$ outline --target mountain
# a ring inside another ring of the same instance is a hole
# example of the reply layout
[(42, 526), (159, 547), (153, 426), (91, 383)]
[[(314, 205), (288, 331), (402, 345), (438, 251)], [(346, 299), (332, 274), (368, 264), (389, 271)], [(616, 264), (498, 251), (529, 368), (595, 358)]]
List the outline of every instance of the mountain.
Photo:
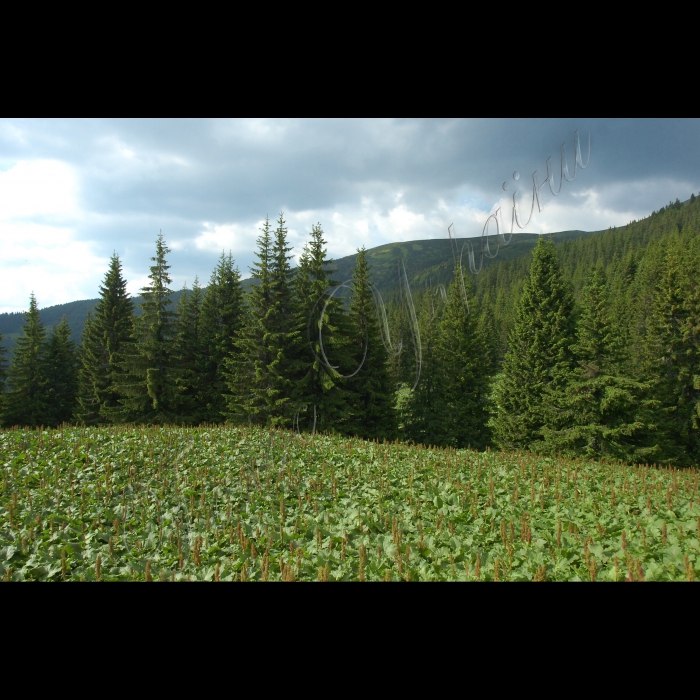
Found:
[[(635, 253), (670, 230), (691, 226), (700, 229), (700, 199), (693, 196), (685, 202), (676, 201), (645, 218), (622, 227), (614, 227), (605, 231), (587, 232), (576, 230), (548, 234), (557, 245), (562, 266), (577, 292), (593, 264), (606, 267)], [(429, 284), (449, 283), (453, 277), (454, 261), (450, 240), (446, 238), (432, 239), (388, 244), (369, 249), (366, 254), (371, 269), (372, 281), (383, 295), (388, 296), (397, 288), (399, 261), (403, 260), (412, 290), (417, 291)], [(494, 258), (483, 256), (483, 270), (472, 278), (477, 300), (492, 307), (501, 335), (505, 337), (519, 293), (529, 267), (530, 254), (540, 234), (515, 234), (508, 245), (501, 246)], [(59, 323), (64, 313), (72, 330), (72, 339), (79, 342), (87, 313), (97, 302), (96, 298), (43, 308), (41, 312), (42, 321), (49, 328)], [(5, 336), (4, 345), (11, 351), (15, 339), (21, 332), (24, 313), (0, 313), (0, 332)], [(350, 255), (334, 261), (334, 279), (341, 283), (351, 278), (356, 255)], [(456, 240), (458, 255), (466, 240), (474, 246), (478, 267), (482, 240), (476, 238)], [(174, 305), (179, 300), (182, 290), (171, 295)], [(250, 286), (254, 281), (249, 278), (243, 280), (244, 287)], [(134, 298), (136, 305), (142, 300)]]
[[(89, 299), (76, 301), (44, 308), (40, 310), (41, 319), (48, 330), (60, 323), (64, 314), (71, 329), (71, 339), (76, 342), (80, 342), (83, 328), (88, 311), (92, 311), (99, 299)], [(20, 334), (24, 319), (24, 312), (6, 313), (0, 314), (0, 332), (4, 337), (3, 345), (11, 351), (14, 346), (14, 341)], [(171, 302), (176, 305), (182, 293), (182, 289), (173, 293)], [(141, 309), (137, 306), (143, 299), (137, 296), (134, 300), (136, 315), (140, 315)]]
[[(403, 259), (411, 285), (421, 285), (431, 280), (445, 283), (451, 280), (453, 272), (452, 251), (449, 239), (445, 238), (387, 244), (367, 250), (367, 258), (372, 270), (373, 282), (382, 293), (386, 294), (396, 288), (398, 276), (398, 262)], [(87, 299), (43, 308), (40, 313), (43, 322), (49, 329), (58, 324), (64, 314), (72, 330), (71, 338), (79, 343), (87, 313), (94, 308), (99, 299)], [(538, 234), (516, 234), (508, 246), (501, 247), (498, 257), (494, 261), (484, 257), (484, 268), (498, 260), (506, 260), (526, 254), (533, 248), (537, 240)], [(24, 316), (24, 312), (0, 313), (0, 332), (5, 338), (4, 345), (11, 350), (15, 339), (21, 332)], [(356, 254), (337, 259), (332, 265), (338, 270), (333, 277), (340, 283), (351, 278), (356, 259)], [(552, 234), (554, 240), (559, 242), (591, 234), (581, 231), (568, 231)], [(478, 247), (480, 239), (458, 239), (458, 250), (468, 240)], [(183, 291), (179, 290), (172, 295), (173, 305), (177, 303)], [(142, 299), (137, 296), (134, 300), (137, 315), (140, 311), (137, 305)], [(250, 278), (243, 280), (244, 287), (250, 286), (254, 281)]]
[[(454, 262), (452, 248), (449, 238), (433, 239), (388, 244), (367, 250), (366, 255), (371, 271), (372, 281), (381, 293), (392, 292), (397, 286), (399, 260), (403, 260), (411, 286), (421, 287), (428, 283), (448, 283), (453, 278)], [(490, 258), (484, 255), (483, 264), (484, 269), (495, 263), (521, 257), (528, 254), (536, 245), (539, 234), (514, 234), (508, 245), (501, 246), (496, 257)], [(333, 265), (338, 269), (333, 278), (340, 282), (351, 278), (357, 255), (352, 255), (336, 260)], [(566, 231), (550, 234), (554, 241), (558, 243), (594, 234), (582, 231)], [(481, 238), (456, 239), (457, 257), (468, 240), (476, 252), (476, 265), (479, 266), (479, 252), (481, 248)], [(467, 266), (467, 250), (464, 251), (463, 264)], [(496, 250), (492, 243), (492, 253)]]

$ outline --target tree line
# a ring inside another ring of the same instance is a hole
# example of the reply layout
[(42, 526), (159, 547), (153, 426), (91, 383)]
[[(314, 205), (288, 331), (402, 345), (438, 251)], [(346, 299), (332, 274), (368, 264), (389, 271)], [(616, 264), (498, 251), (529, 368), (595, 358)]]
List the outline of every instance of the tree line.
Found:
[[(483, 275), (472, 278), (476, 312), (469, 319), (453, 312), (459, 305), (455, 289), (442, 310), (443, 323), (431, 330), (426, 321), (422, 335), (434, 357), (407, 403), (406, 434), (417, 441), (450, 444), (522, 449), (542, 454), (688, 466), (700, 464), (700, 213), (700, 202), (693, 196), (685, 206), (677, 200), (640, 222), (556, 246), (543, 235), (531, 256), (488, 268)], [(472, 406), (460, 417), (450, 396), (453, 391), (472, 396)], [(457, 322), (464, 324), (464, 331), (451, 332)]]
[[(65, 319), (47, 335), (33, 294), (9, 369), (2, 363), (2, 425), (55, 426), (71, 422), (90, 426), (112, 423), (197, 425), (207, 423), (231, 422), (321, 430), (334, 430), (367, 438), (396, 439), (397, 433), (394, 388), (376, 318), (364, 250), (360, 250), (354, 270), (353, 293), (349, 306), (340, 299), (328, 299), (328, 290), (335, 285), (321, 225), (314, 226), (293, 275), (285, 220), (281, 214), (275, 229), (267, 219), (259, 235), (250, 291), (245, 293), (232, 256), (222, 254), (205, 291), (197, 281), (172, 309), (167, 244), (159, 234), (147, 284), (141, 291), (140, 315), (135, 315), (118, 255), (113, 255), (94, 310), (88, 314), (79, 348), (70, 339), (70, 330)], [(346, 377), (362, 364), (362, 368), (352, 380)], [(318, 326), (323, 322), (323, 336), (319, 339)]]
[(349, 300), (328, 295), (336, 283), (320, 225), (314, 226), (294, 273), (282, 214), (275, 229), (267, 219), (259, 235), (250, 291), (244, 292), (232, 256), (222, 255), (205, 291), (196, 283), (172, 311), (167, 245), (159, 235), (139, 316), (135, 316), (118, 257), (113, 255), (97, 305), (86, 323), (80, 348), (72, 345), (65, 320), (47, 336), (33, 296), (11, 365), (4, 374), (2, 417), (5, 426), (125, 423), (160, 424), (242, 423), (336, 432), (372, 439), (398, 439), (453, 447), (524, 449), (539, 453), (688, 466), (700, 462), (700, 250), (698, 201), (682, 206), (678, 201), (641, 222), (557, 247), (543, 236), (529, 258), (492, 266), (475, 278), (463, 277), (466, 300), (457, 283), (413, 294), (418, 328), (412, 328), (405, 290), (388, 301), (386, 330), (371, 291), (371, 274), (363, 250), (358, 251)]

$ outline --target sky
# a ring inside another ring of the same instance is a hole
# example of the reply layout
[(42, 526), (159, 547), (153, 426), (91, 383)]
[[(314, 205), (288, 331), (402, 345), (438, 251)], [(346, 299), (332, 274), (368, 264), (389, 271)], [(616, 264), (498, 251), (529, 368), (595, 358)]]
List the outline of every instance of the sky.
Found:
[(571, 175), (575, 161), (574, 132), (579, 132), (585, 165), (590, 134), (590, 162), (571, 182), (564, 182), (556, 198), (545, 184), (540, 191), (542, 211), (536, 207), (526, 231), (601, 230), (647, 216), (676, 197), (683, 201), (700, 190), (700, 119), (613, 119), (565, 118), (557, 119), (180, 119), (88, 120), (0, 119), (0, 311), (24, 311), (33, 291), (40, 307), (97, 297), (112, 252), (119, 254), (132, 295), (145, 285), (157, 235), (161, 229), (169, 248), (173, 290), (192, 283), (196, 275), (205, 286), (222, 251), (231, 252), (244, 278), (249, 276), (259, 230), (266, 215), (274, 222), (283, 211), (294, 256), (300, 255), (313, 223), (322, 224), (331, 257), (338, 258), (385, 243), (446, 237), (450, 223), (459, 237), (480, 236), (488, 216), (502, 206), (504, 225), (510, 230), (513, 193), (527, 219), (535, 170), (540, 183), (546, 178), (548, 157), (558, 186), (563, 142)]

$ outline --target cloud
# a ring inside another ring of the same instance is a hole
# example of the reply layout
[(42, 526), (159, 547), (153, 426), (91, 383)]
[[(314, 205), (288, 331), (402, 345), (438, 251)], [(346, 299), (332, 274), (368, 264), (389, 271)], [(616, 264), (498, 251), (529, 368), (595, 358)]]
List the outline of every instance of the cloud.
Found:
[(556, 169), (562, 142), (573, 165), (573, 131), (591, 135), (591, 163), (534, 217), (531, 230), (601, 229), (647, 215), (677, 196), (683, 199), (700, 189), (700, 129), (698, 120), (627, 120), (570, 118), (511, 120), (458, 119), (306, 120), (297, 119), (205, 120), (7, 120), (0, 122), (0, 173), (0, 241), (15, 240), (14, 257), (0, 260), (0, 308), (24, 308), (25, 285), (17, 283), (18, 256), (43, 260), (40, 239), (21, 226), (56, 227), (56, 238), (77, 262), (62, 260), (62, 273), (48, 260), (30, 274), (53, 280), (48, 303), (95, 296), (109, 256), (115, 249), (122, 258), (132, 289), (144, 282), (158, 233), (161, 228), (172, 250), (170, 257), (174, 288), (198, 275), (205, 284), (221, 250), (231, 250), (246, 277), (263, 217), (285, 212), (295, 256), (299, 255), (312, 225), (320, 221), (326, 233), (329, 252), (335, 257), (391, 241), (444, 236), (451, 222), (462, 236), (480, 235), (485, 218), (505, 196), (501, 186), (518, 169), (523, 189), (536, 169), (542, 178), (549, 156)]
[(0, 221), (39, 216), (49, 216), (60, 217), (71, 216), (77, 214), (76, 193), (76, 179), (72, 168), (65, 164), (55, 160), (37, 160), (29, 162), (20, 161), (0, 174)]
[(2, 221), (0, 225), (0, 239), (2, 247), (2, 286), (4, 311), (18, 311), (27, 309), (30, 294), (34, 292), (41, 307), (90, 297), (99, 286), (103, 271), (107, 267), (108, 259), (96, 255), (89, 244), (75, 239), (72, 229), (31, 223)]
[(105, 260), (95, 253), (93, 244), (77, 239), (75, 225), (81, 214), (77, 202), (77, 182), (72, 168), (56, 160), (18, 161), (0, 175), (0, 244), (2, 252), (2, 306), (7, 310), (27, 309), (30, 293), (35, 292), (40, 305), (68, 302), (85, 296), (85, 291), (99, 284), (99, 275), (94, 271), (104, 265)]
[[(263, 219), (252, 225), (229, 224), (219, 225), (211, 225), (207, 222), (203, 222), (202, 229), (193, 241), (195, 247), (199, 250), (214, 253), (220, 253), (228, 250), (238, 255), (245, 254), (254, 249), (256, 242), (256, 234), (263, 225)], [(182, 245), (183, 250), (187, 247)]]

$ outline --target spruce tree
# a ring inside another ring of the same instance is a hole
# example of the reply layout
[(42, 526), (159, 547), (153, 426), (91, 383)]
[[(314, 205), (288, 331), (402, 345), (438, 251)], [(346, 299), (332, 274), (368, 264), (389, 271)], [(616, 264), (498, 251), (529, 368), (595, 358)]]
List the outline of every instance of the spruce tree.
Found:
[(654, 403), (653, 419), (656, 424), (661, 461), (681, 466), (696, 464), (700, 461), (700, 294), (697, 281), (700, 277), (700, 239), (689, 231), (684, 231), (684, 235), (673, 234), (668, 240), (659, 278), (654, 291), (652, 310), (648, 321), (644, 343), (644, 371), (651, 384), (650, 396)]
[(122, 275), (121, 263), (116, 253), (111, 256), (109, 267), (100, 290), (100, 297), (93, 311), (89, 314), (83, 330), (80, 357), (78, 404), (75, 417), (81, 422), (88, 425), (103, 423), (120, 413), (121, 405), (119, 401), (120, 395), (116, 387), (123, 371), (120, 363), (128, 352), (133, 339), (133, 305), (126, 288), (126, 282)]
[[(447, 301), (441, 319), (437, 346), (438, 362), (442, 379), (442, 399), (445, 410), (443, 421), (444, 444), (459, 448), (484, 449), (490, 440), (488, 401), (491, 377), (494, 367), (494, 334), (487, 316), (479, 317), (476, 313), (476, 306), (473, 302), (469, 311), (464, 306), (458, 283), (456, 279), (448, 288)], [(471, 298), (471, 287), (468, 280), (464, 279), (466, 294)]]
[(596, 459), (606, 457), (631, 462), (649, 459), (656, 450), (642, 446), (650, 430), (644, 397), (647, 386), (627, 374), (627, 354), (624, 331), (612, 319), (604, 277), (597, 267), (583, 290), (576, 340), (572, 348), (576, 362), (576, 368), (571, 381), (552, 401), (560, 410), (558, 426), (548, 426), (543, 429), (546, 443), (546, 451)]
[(270, 425), (290, 425), (293, 420), (295, 387), (292, 377), (294, 365), (294, 349), (301, 334), (294, 324), (295, 311), (291, 280), (290, 251), (287, 240), (288, 233), (282, 213), (280, 213), (275, 234), (270, 267), (270, 305), (265, 321), (266, 328), (265, 341), (268, 354), (272, 360), (266, 369), (267, 379), (263, 394), (268, 413)]
[[(447, 405), (445, 399), (444, 374), (439, 350), (440, 332), (440, 320), (443, 308), (436, 309), (426, 293), (417, 298), (417, 317), (419, 328), (420, 345), (419, 351), (414, 342), (401, 348), (401, 353), (414, 361), (412, 378), (409, 374), (411, 385), (405, 385), (402, 391), (409, 391), (408, 396), (401, 401), (400, 419), (404, 439), (427, 445), (443, 445), (447, 443), (446, 422)], [(405, 317), (408, 318), (409, 309), (404, 308)]]
[[(296, 329), (295, 346), (290, 355), (290, 371), (295, 383), (293, 409), (297, 412), (299, 429), (313, 429), (315, 416), (316, 430), (343, 432), (348, 416), (344, 375), (351, 373), (352, 358), (348, 342), (349, 331), (347, 318), (340, 295), (330, 298), (329, 294), (338, 284), (330, 276), (336, 271), (329, 268), (331, 262), (326, 256), (325, 242), (321, 225), (317, 224), (312, 227), (309, 241), (304, 247), (293, 283), (295, 306)], [(327, 361), (323, 359), (324, 351)]]
[(207, 419), (207, 407), (202, 398), (205, 376), (205, 367), (206, 349), (202, 341), (201, 322), (202, 290), (196, 277), (191, 292), (184, 288), (177, 308), (177, 334), (174, 347), (174, 363), (179, 371), (176, 380), (178, 388), (177, 411), (181, 421), (188, 424), (199, 424)]
[[(476, 302), (476, 306), (475, 313), (478, 312), (477, 331), (484, 344), (483, 349), (483, 355), (481, 361), (482, 370), (485, 376), (492, 377), (498, 370), (500, 359), (501, 345), (498, 325), (495, 317), (493, 304), (491, 302), (491, 296), (488, 292), (482, 299), (478, 300), (472, 297)], [(467, 287), (471, 296), (472, 290), (472, 286)]]
[(78, 354), (75, 344), (70, 338), (71, 330), (64, 314), (60, 323), (53, 328), (47, 342), (44, 363), (48, 402), (46, 414), (46, 426), (56, 427), (71, 421), (76, 407), (78, 387)]
[(0, 425), (3, 425), (3, 418), (5, 411), (5, 402), (6, 380), (7, 373), (6, 360), (6, 350), (3, 344), (4, 339), (2, 333), (0, 333)]
[(560, 270), (553, 241), (540, 238), (532, 256), (529, 276), (526, 280), (518, 306), (515, 322), (508, 339), (508, 348), (494, 392), (496, 413), (492, 425), (495, 439), (500, 446), (507, 449), (524, 448), (536, 451), (542, 447), (543, 427), (555, 425), (558, 418), (556, 407), (549, 407), (548, 396), (564, 388), (572, 378), (573, 362), (571, 347), (574, 337), (574, 305), (572, 293)]
[(3, 344), (4, 336), (0, 332), (0, 384), (4, 390), (4, 382), (6, 378), (7, 369), (6, 366), (6, 349)]
[(350, 407), (350, 419), (346, 431), (366, 439), (394, 439), (397, 433), (394, 384), (388, 365), (388, 355), (381, 336), (377, 311), (371, 288), (370, 272), (364, 247), (358, 250), (352, 281), (353, 294), (350, 305), (351, 337), (354, 343), (353, 366), (362, 368), (350, 379), (347, 390)]
[(228, 389), (226, 385), (226, 359), (231, 357), (231, 362), (237, 362), (239, 350), (236, 341), (241, 333), (245, 317), (243, 294), (239, 272), (235, 267), (231, 253), (227, 256), (222, 253), (205, 292), (201, 312), (201, 337), (204, 350), (204, 363), (201, 384), (201, 398), (204, 421), (218, 423), (225, 419)]
[(389, 335), (392, 345), (388, 360), (391, 375), (396, 386), (401, 387), (400, 391), (404, 394), (409, 392), (415, 381), (416, 369), (410, 329), (407, 320), (402, 295), (398, 292), (387, 297), (387, 301), (385, 306)]
[(107, 420), (100, 412), (100, 402), (96, 394), (91, 369), (92, 365), (91, 358), (95, 356), (100, 345), (99, 338), (94, 329), (94, 323), (91, 311), (88, 310), (82, 333), (82, 342), (78, 350), (78, 387), (74, 417), (79, 424), (88, 425), (93, 425), (101, 423)]
[(45, 363), (46, 345), (46, 331), (42, 322), (34, 294), (31, 293), (29, 308), (25, 315), (22, 335), (17, 340), (8, 373), (9, 390), (6, 396), (4, 422), (7, 427), (16, 425), (34, 427), (48, 424), (49, 401)]
[(230, 393), (226, 396), (228, 419), (234, 422), (246, 422), (265, 425), (273, 419), (268, 392), (271, 388), (268, 369), (274, 358), (274, 350), (269, 341), (270, 312), (272, 307), (272, 288), (271, 269), (273, 262), (273, 244), (270, 220), (266, 218), (257, 241), (256, 260), (251, 270), (252, 284), (246, 298), (246, 311), (241, 334), (234, 344), (237, 351), (225, 360), (227, 385)]
[(143, 315), (134, 319), (133, 344), (123, 353), (124, 359), (119, 365), (122, 372), (114, 384), (120, 396), (120, 408), (108, 411), (109, 418), (122, 422), (150, 424), (178, 423), (177, 407), (178, 403), (177, 371), (173, 348), (175, 332), (175, 313), (169, 309), (172, 290), (167, 286), (171, 283), (166, 256), (170, 252), (165, 243), (161, 231), (156, 242), (156, 254), (151, 260), (155, 263), (150, 268), (150, 284), (140, 290), (143, 301), (139, 304)]

